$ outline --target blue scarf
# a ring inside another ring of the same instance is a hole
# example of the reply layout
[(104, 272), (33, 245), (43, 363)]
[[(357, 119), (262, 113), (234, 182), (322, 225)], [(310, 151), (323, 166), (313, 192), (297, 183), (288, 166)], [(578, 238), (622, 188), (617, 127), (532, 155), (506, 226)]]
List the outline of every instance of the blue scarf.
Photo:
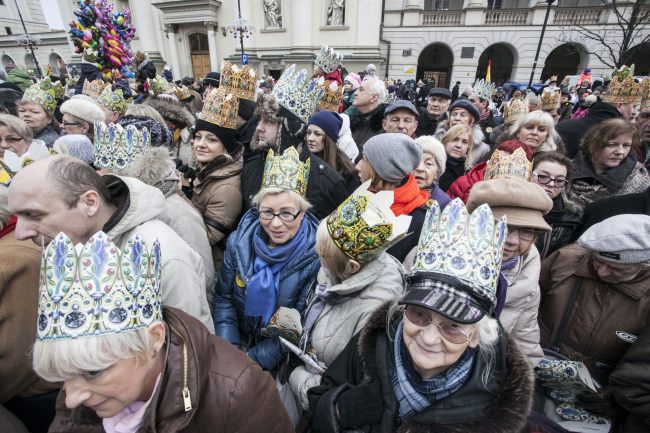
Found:
[(303, 253), (303, 249), (309, 240), (305, 234), (308, 223), (304, 217), (299, 229), (293, 239), (284, 244), (272, 248), (268, 246), (261, 225), (257, 230), (253, 240), (253, 245), (256, 256), (253, 267), (253, 275), (247, 285), (247, 291), (245, 303), (245, 315), (253, 319), (255, 329), (266, 325), (277, 310), (277, 292), (279, 287), (280, 273), (285, 266), (295, 255)]
[(505, 304), (506, 296), (507, 295), (508, 283), (504, 275), (509, 271), (513, 269), (518, 265), (520, 256), (516, 256), (506, 260), (502, 262), (497, 287), (497, 304), (495, 308), (495, 312), (494, 317), (499, 318)]
[(434, 403), (447, 397), (462, 387), (469, 380), (473, 365), (475, 350), (468, 347), (462, 357), (445, 371), (427, 380), (423, 380), (415, 370), (409, 353), (403, 342), (403, 321), (401, 321), (396, 332), (394, 342), (395, 373), (393, 377), (393, 386), (396, 400), (399, 405), (399, 416), (403, 420), (426, 409)]

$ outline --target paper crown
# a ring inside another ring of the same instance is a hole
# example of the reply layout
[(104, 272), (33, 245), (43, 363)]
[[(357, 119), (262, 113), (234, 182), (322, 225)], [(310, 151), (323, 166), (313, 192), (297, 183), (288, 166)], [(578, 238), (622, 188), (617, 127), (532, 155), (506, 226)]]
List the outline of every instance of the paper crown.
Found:
[(239, 102), (237, 98), (230, 93), (226, 93), (226, 89), (220, 87), (209, 90), (204, 100), (202, 111), (199, 116), (200, 119), (224, 128), (236, 129), (236, 123), (238, 112)]
[(480, 79), (474, 84), (472, 94), (474, 94), (485, 100), (491, 100), (493, 94), (496, 88), (496, 84), (491, 82)]
[(192, 98), (193, 95), (192, 95), (189, 90), (186, 86), (182, 86), (174, 89), (174, 94), (179, 101), (184, 101), (188, 99)]
[(57, 95), (63, 93), (63, 88), (61, 83), (53, 83), (48, 77), (30, 86), (27, 89), (23, 95), (22, 100), (32, 102), (42, 106), (44, 110), (50, 114), (53, 114), (56, 108), (57, 102)]
[(129, 331), (146, 327), (155, 322), (162, 320), (162, 307), (160, 285), (160, 248), (157, 240), (150, 249), (138, 234), (128, 239), (123, 250), (117, 247), (106, 234), (100, 231), (83, 244), (76, 245), (63, 233), (59, 233), (44, 250), (41, 267), (38, 309), (37, 338), (41, 340), (68, 339)]
[(221, 73), (220, 87), (224, 88), (238, 98), (255, 101), (256, 97), (256, 91), (257, 83), (255, 70), (251, 68), (247, 65), (243, 65), (241, 69), (237, 66), (227, 61), (223, 63)]
[(110, 111), (116, 111), (120, 113), (120, 115), (124, 115), (127, 109), (127, 106), (132, 102), (132, 98), (125, 99), (123, 95), (122, 89), (118, 89), (113, 92), (110, 85), (104, 88), (98, 99), (98, 103), (102, 106)]
[(521, 148), (518, 148), (511, 154), (497, 149), (486, 164), (485, 171), (484, 180), (499, 179), (516, 179), (528, 182), (530, 179), (532, 171), (532, 163), (527, 158), (525, 151)]
[(319, 53), (316, 57), (314, 64), (320, 67), (320, 68), (325, 74), (329, 74), (336, 70), (341, 63), (343, 56), (332, 48), (328, 48), (327, 46), (322, 46)]
[(324, 89), (323, 95), (322, 95), (317, 104), (318, 109), (327, 111), (338, 112), (339, 106), (342, 98), (343, 92), (343, 87), (338, 86), (338, 82), (332, 82), (324, 81), (323, 85)]
[(111, 86), (107, 86), (107, 83), (102, 80), (97, 79), (97, 80), (90, 81), (86, 79), (83, 85), (82, 94), (86, 95), (90, 97), (95, 100), (98, 100), (102, 92), (105, 88)]
[(650, 110), (650, 76), (646, 76), (641, 82), (640, 85), (641, 99), (641, 103), (640, 110)]
[(107, 125), (100, 120), (95, 123), (95, 138), (94, 142), (95, 152), (95, 159), (94, 164), (96, 168), (103, 168), (113, 170), (123, 170), (132, 164), (134, 160), (144, 152), (150, 145), (150, 134), (147, 128), (142, 128), (141, 132), (133, 125), (129, 125), (125, 128), (118, 124), (112, 124)]
[(639, 103), (641, 99), (640, 88), (640, 84), (635, 82), (633, 75), (634, 71), (634, 65), (629, 67), (623, 66), (619, 69), (615, 69), (612, 75), (612, 79), (608, 86), (605, 94), (602, 99), (604, 102), (611, 103), (635, 104)]
[(0, 184), (8, 186), (13, 178), (18, 172), (31, 163), (41, 159), (59, 153), (53, 149), (48, 149), (44, 142), (40, 140), (32, 140), (26, 152), (20, 156), (9, 150), (5, 150), (3, 159), (0, 159)]
[(526, 115), (529, 111), (529, 104), (528, 99), (524, 97), (525, 98), (514, 98), (509, 101), (509, 103), (504, 106), (504, 122), (507, 124), (512, 124), (520, 118)]
[(309, 158), (304, 164), (300, 161), (298, 152), (294, 147), (290, 147), (281, 155), (275, 155), (272, 149), (269, 149), (265, 164), (262, 182), (262, 188), (277, 187), (289, 189), (304, 197), (306, 196), (307, 186), (309, 176), (310, 164)]
[(484, 204), (475, 209), (470, 215), (462, 201), (457, 197), (449, 203), (442, 212), (436, 200), (427, 212), (417, 248), (412, 270), (413, 274), (424, 273), (441, 274), (455, 278), (467, 285), (492, 304), (496, 304), (496, 291), (501, 265), (503, 248), (507, 234), (507, 222), (505, 216), (496, 222), (488, 205)]
[(406, 214), (396, 217), (390, 208), (394, 200), (394, 193), (390, 191), (381, 191), (375, 194), (366, 190), (364, 191), (356, 192), (347, 198), (327, 219), (327, 229), (333, 241), (346, 256), (361, 263), (366, 263), (371, 260), (406, 236), (412, 218)]
[(561, 97), (561, 93), (559, 88), (549, 89), (551, 88), (545, 88), (541, 96), (542, 110), (555, 110), (560, 107)]
[(325, 91), (324, 81), (322, 77), (318, 80), (312, 80), (305, 69), (297, 71), (294, 63), (283, 72), (273, 89), (272, 93), (276, 98), (279, 104), (299, 118), (302, 122), (306, 124), (316, 108), (319, 100)]
[(165, 93), (169, 90), (169, 84), (166, 79), (159, 75), (156, 75), (153, 79), (149, 78), (147, 81), (150, 89), (154, 95), (159, 95)]
[(98, 51), (92, 49), (92, 48), (89, 47), (85, 49), (84, 50), (82, 54), (82, 60), (88, 63), (96, 64), (98, 61)]

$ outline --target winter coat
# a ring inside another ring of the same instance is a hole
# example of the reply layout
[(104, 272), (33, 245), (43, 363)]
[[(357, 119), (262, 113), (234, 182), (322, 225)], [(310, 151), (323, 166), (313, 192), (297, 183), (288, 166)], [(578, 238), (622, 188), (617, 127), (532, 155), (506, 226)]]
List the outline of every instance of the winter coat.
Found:
[(408, 215), (412, 217), (411, 222), (407, 231), (408, 235), (386, 251), (399, 261), (403, 263), (410, 251), (417, 246), (427, 210), (429, 209), (430, 205), (428, 202), (412, 211)]
[(182, 310), (198, 319), (213, 333), (214, 328), (206, 298), (206, 278), (202, 258), (173, 230), (157, 218), (165, 207), (165, 198), (161, 191), (134, 178), (111, 175), (104, 175), (104, 181), (117, 208), (114, 214), (104, 226), (103, 230), (110, 236), (118, 247), (124, 248), (128, 239), (137, 234), (150, 246), (157, 240), (160, 244), (161, 256), (161, 286), (163, 302), (166, 306), (171, 306)]
[[(486, 160), (490, 153), (490, 147), (486, 140), (486, 136), (478, 123), (472, 126), (472, 147), (468, 150), (469, 160), (465, 163), (465, 168), (469, 168), (480, 162)], [(443, 135), (447, 132), (448, 128), (447, 123), (443, 122), (444, 123), (439, 123), (437, 129), (435, 130), (434, 137), (441, 141)]]
[(136, 78), (142, 83), (146, 82), (148, 78), (154, 79), (156, 75), (156, 68), (154, 64), (150, 59), (147, 59), (137, 66)]
[(7, 77), (6, 81), (15, 85), (19, 87), (23, 93), (34, 83), (30, 78), (26, 71), (20, 68), (16, 67), (7, 73)]
[(597, 101), (591, 107), (587, 116), (581, 119), (562, 121), (556, 125), (556, 131), (560, 136), (564, 142), (566, 155), (570, 158), (574, 158), (580, 149), (580, 141), (588, 129), (605, 120), (616, 118), (623, 118), (622, 114), (612, 105), (608, 103)]
[(162, 74), (166, 81), (170, 83), (174, 82), (173, 78), (173, 74), (171, 70), (169, 69), (164, 69), (163, 74)]
[(431, 190), (430, 197), (433, 200), (437, 201), (442, 211), (446, 206), (446, 205), (450, 203), (452, 199), (437, 185), (434, 183)]
[(425, 108), (420, 110), (419, 111), (418, 125), (416, 129), (415, 133), (417, 137), (425, 135), (433, 136), (435, 133), (439, 125), (447, 122), (448, 116), (446, 112), (442, 115), (440, 119), (432, 119)]
[(517, 266), (505, 273), (505, 277), (508, 284), (505, 303), (500, 315), (499, 320), (506, 331), (517, 343), (523, 354), (527, 356), (532, 366), (536, 365), (543, 355), (540, 345), (540, 333), (538, 323), (538, 311), (540, 300), (539, 276), (541, 264), (539, 254), (535, 246), (531, 245), (529, 251), (521, 256)]
[(562, 193), (553, 200), (553, 207), (550, 212), (543, 216), (545, 220), (552, 228), (550, 233), (545, 231), (539, 232), (536, 245), (542, 259), (543, 259), (555, 251), (571, 243), (575, 231), (580, 224), (582, 214), (582, 210), (572, 202), (566, 199)]
[(339, 132), (339, 137), (337, 143), (338, 147), (347, 155), (350, 160), (354, 163), (359, 155), (359, 150), (352, 136), (350, 128), (350, 118), (347, 114), (341, 113), (339, 115), (342, 120), (342, 124), (341, 128)]
[(354, 114), (350, 114), (350, 127), (352, 134), (352, 136), (358, 148), (360, 153), (363, 153), (363, 146), (367, 140), (376, 135), (383, 133), (382, 121), (384, 117), (384, 111), (387, 105), (381, 102), (377, 107), (367, 113), (362, 113), (358, 112)]
[(453, 162), (449, 156), (447, 158), (445, 170), (442, 174), (438, 180), (438, 185), (443, 191), (447, 192), (450, 186), (459, 178), (465, 174), (465, 161), (459, 162), (458, 164), (454, 164), (455, 160)]
[[(275, 369), (282, 357), (282, 352), (278, 338), (261, 337), (258, 330), (254, 329), (244, 313), (246, 294), (246, 287), (253, 275), (255, 258), (254, 239), (262, 231), (256, 209), (251, 209), (244, 214), (236, 230), (229, 237), (216, 289), (213, 313), (216, 334), (234, 345), (247, 349), (249, 356), (267, 370)], [(306, 222), (305, 236), (309, 239), (302, 251), (297, 251), (292, 260), (285, 265), (280, 274), (277, 290), (276, 308), (283, 306), (296, 309), (300, 312), (304, 311), (307, 295), (310, 287), (317, 275), (320, 264), (315, 248), (315, 237), (318, 224), (318, 220), (307, 211), (302, 220)]]
[(480, 162), (470, 169), (466, 174), (459, 177), (455, 180), (447, 190), (447, 193), (451, 199), (460, 198), (465, 203), (467, 203), (471, 189), (475, 183), (482, 181), (484, 178), (486, 167), (486, 162)]
[(33, 140), (40, 140), (44, 142), (47, 147), (51, 149), (53, 146), (55, 141), (59, 138), (59, 134), (54, 131), (50, 125), (49, 125), (33, 134)]
[(572, 160), (572, 173), (569, 183), (566, 188), (566, 196), (580, 207), (583, 208), (590, 203), (607, 197), (641, 192), (646, 190), (650, 185), (650, 178), (647, 171), (643, 165), (630, 155), (616, 167), (611, 168), (600, 174), (596, 174), (591, 161), (581, 152)]
[(103, 76), (100, 70), (94, 64), (90, 63), (82, 62), (80, 68), (81, 73), (75, 85), (75, 94), (77, 95), (82, 94), (85, 81), (103, 80)]
[[(144, 423), (137, 433), (168, 433), (183, 432), (192, 433), (215, 432), (228, 433), (232, 432), (245, 433), (271, 432), (284, 433), (294, 432), (291, 423), (279, 398), (273, 379), (246, 356), (221, 339), (210, 334), (197, 320), (177, 309), (164, 307), (163, 317), (166, 327), (165, 361), (159, 384), (143, 417)], [(65, 389), (59, 393), (56, 416), (49, 433), (104, 433), (102, 421), (93, 410), (82, 405), (73, 410), (67, 409), (65, 405)], [(186, 411), (183, 396), (185, 386), (189, 389), (191, 409)]]
[(203, 218), (211, 247), (215, 271), (219, 271), (222, 261), (228, 235), (234, 231), (237, 226), (238, 220), (241, 213), (242, 202), (241, 187), (241, 174), (243, 163), (240, 150), (233, 155), (234, 161), (217, 167), (211, 170), (210, 164), (203, 169), (207, 170), (205, 179), (201, 180), (200, 175), (201, 171), (197, 172), (197, 176), (193, 182), (192, 202), (199, 211)]
[[(339, 298), (335, 303), (326, 305), (314, 323), (310, 336), (310, 347), (320, 362), (327, 366), (331, 365), (355, 335), (362, 330), (371, 314), (383, 304), (400, 296), (404, 290), (404, 271), (401, 263), (387, 253), (382, 253), (377, 258), (366, 264), (355, 274), (338, 283), (331, 272), (322, 267), (318, 274), (318, 282), (328, 286), (327, 292), (336, 294)], [(289, 383), (294, 395), (298, 396), (304, 409), (308, 410), (307, 390), (320, 384), (321, 375), (308, 370), (303, 364), (293, 370), (289, 378)], [(304, 314), (305, 317), (316, 299), (313, 297)]]
[(490, 139), (490, 135), (493, 129), (499, 126), (501, 122), (497, 120), (493, 112), (491, 111), (488, 117), (482, 121), (477, 124), (479, 125), (484, 137), (483, 141), (484, 140), (489, 146), (493, 144)]
[(485, 386), (481, 377), (486, 367), (482, 357), (477, 356), (468, 382), (460, 389), (421, 412), (397, 424), (398, 408), (392, 380), (395, 368), (393, 348), (393, 337), (397, 323), (391, 323), (391, 336), (387, 335), (387, 304), (373, 314), (364, 328), (348, 345), (338, 358), (332, 363), (323, 376), (320, 386), (311, 389), (308, 393), (311, 409), (311, 425), (313, 433), (341, 433), (335, 413), (336, 402), (340, 394), (355, 385), (371, 381), (379, 381), (384, 405), (381, 421), (377, 424), (365, 427), (364, 431), (372, 433), (407, 432), (430, 433), (518, 433), (525, 425), (532, 404), (533, 381), (531, 368), (514, 341), (500, 327), (500, 337), (495, 346), (494, 372)]

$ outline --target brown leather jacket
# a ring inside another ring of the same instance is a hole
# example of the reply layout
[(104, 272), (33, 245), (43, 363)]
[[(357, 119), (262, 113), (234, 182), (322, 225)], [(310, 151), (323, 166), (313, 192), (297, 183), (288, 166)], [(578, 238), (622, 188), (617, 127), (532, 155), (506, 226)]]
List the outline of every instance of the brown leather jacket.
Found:
[[(160, 383), (144, 416), (144, 425), (139, 429), (138, 433), (170, 433), (177, 432), (200, 433), (278, 433), (293, 432), (292, 425), (280, 399), (273, 379), (241, 351), (220, 338), (210, 334), (199, 321), (177, 309), (164, 307), (164, 319), (167, 325), (166, 359)], [(58, 398), (56, 419), (50, 428), (49, 433), (97, 433), (104, 432), (101, 421), (92, 410), (81, 406), (72, 411), (65, 408), (65, 391), (61, 391)], [(191, 409), (186, 412), (183, 391), (185, 386), (189, 388)]]

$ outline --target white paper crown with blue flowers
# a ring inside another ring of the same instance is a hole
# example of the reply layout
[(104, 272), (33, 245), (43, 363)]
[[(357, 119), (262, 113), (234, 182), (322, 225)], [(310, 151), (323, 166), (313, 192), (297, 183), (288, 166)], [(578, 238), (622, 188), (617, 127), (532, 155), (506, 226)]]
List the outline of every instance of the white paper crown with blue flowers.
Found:
[(491, 101), (492, 96), (496, 88), (496, 84), (485, 80), (481, 79), (474, 84), (472, 93), (476, 95), (485, 100)]
[(64, 339), (115, 333), (143, 328), (162, 319), (162, 306), (160, 286), (160, 247), (157, 240), (150, 249), (138, 235), (129, 238), (123, 251), (117, 247), (106, 234), (100, 231), (83, 244), (76, 245), (63, 233), (59, 233), (44, 251), (41, 266), (38, 309), (37, 338), (41, 340)]
[(329, 74), (336, 70), (341, 63), (343, 55), (336, 51), (332, 48), (328, 48), (328, 46), (322, 46), (315, 60), (315, 65), (319, 66), (324, 73)]
[(96, 168), (102, 168), (114, 170), (123, 170), (132, 164), (135, 159), (143, 153), (150, 146), (150, 133), (146, 127), (139, 130), (133, 125), (129, 125), (125, 128), (118, 124), (111, 123), (107, 125), (102, 121), (96, 121), (95, 126), (95, 139), (94, 143), (95, 151), (95, 159), (94, 164)]
[(326, 89), (323, 77), (318, 80), (312, 79), (305, 69), (297, 71), (295, 64), (291, 64), (283, 73), (274, 87), (272, 93), (276, 98), (279, 104), (299, 118), (303, 122), (306, 124), (316, 108), (319, 101)]

